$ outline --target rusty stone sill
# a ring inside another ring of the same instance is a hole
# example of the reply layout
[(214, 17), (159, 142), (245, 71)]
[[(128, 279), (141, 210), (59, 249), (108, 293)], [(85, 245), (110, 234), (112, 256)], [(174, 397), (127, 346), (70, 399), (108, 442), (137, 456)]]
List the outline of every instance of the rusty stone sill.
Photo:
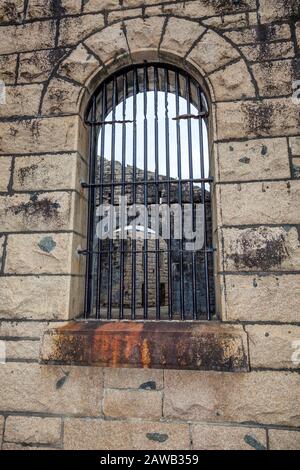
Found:
[(176, 369), (234, 372), (249, 372), (247, 336), (242, 326), (207, 322), (178, 322), (162, 321), (158, 322), (100, 321), (74, 321), (64, 326), (46, 331), (43, 336), (41, 349), (40, 362), (48, 364), (54, 364), (128, 368)]

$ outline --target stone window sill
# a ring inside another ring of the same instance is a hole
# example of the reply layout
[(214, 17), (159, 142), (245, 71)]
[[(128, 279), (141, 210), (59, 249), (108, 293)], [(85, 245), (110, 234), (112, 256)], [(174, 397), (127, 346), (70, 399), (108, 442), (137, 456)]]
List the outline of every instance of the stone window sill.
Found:
[(73, 321), (64, 326), (46, 331), (43, 336), (40, 359), (42, 363), (108, 367), (172, 369), (178, 369), (235, 372), (249, 372), (247, 336), (242, 326), (223, 323), (205, 322), (166, 322), (86, 321)]

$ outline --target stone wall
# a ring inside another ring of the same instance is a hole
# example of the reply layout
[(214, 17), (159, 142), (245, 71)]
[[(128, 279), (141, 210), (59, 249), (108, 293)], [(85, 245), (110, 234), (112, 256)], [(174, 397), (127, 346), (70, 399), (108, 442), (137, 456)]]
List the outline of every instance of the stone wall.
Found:
[[(0, 79), (6, 83), (6, 104), (0, 104), (0, 338), (6, 342), (7, 362), (0, 366), (0, 433), (3, 449), (77, 448), (212, 449), (291, 449), (300, 448), (299, 354), (293, 348), (300, 339), (300, 288), (299, 230), (300, 224), (300, 133), (299, 102), (292, 100), (292, 82), (300, 79), (300, 13), (298, 0), (196, 0), (190, 1), (142, 0), (3, 0), (0, 6)], [(249, 339), (251, 373), (232, 373), (106, 369), (75, 366), (48, 366), (39, 364), (39, 342), (44, 330), (82, 314), (84, 293), (84, 261), (77, 254), (77, 247), (85, 248), (86, 193), (79, 184), (87, 175), (88, 134), (83, 122), (83, 115), (90, 95), (104, 78), (120, 67), (145, 60), (166, 61), (183, 67), (202, 83), (210, 100), (210, 138), (215, 179), (214, 193), (215, 235), (217, 245), (216, 276), (219, 312), (224, 322), (242, 323)]]

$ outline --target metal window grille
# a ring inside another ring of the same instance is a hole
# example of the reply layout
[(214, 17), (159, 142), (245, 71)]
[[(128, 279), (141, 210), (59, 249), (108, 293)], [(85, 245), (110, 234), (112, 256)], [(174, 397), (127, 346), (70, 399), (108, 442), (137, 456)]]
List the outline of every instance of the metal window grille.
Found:
[[(145, 63), (117, 72), (103, 83), (93, 97), (88, 109), (86, 124), (90, 126), (89, 181), (81, 184), (88, 190), (88, 216), (87, 249), (80, 252), (87, 257), (87, 268), (85, 292), (85, 316), (99, 319), (176, 320), (193, 320), (212, 319), (215, 310), (213, 271), (212, 223), (211, 194), (213, 180), (210, 173), (207, 138), (208, 106), (205, 96), (199, 84), (186, 73), (172, 66)], [(200, 248), (187, 249), (187, 240), (183, 237), (175, 237), (175, 217), (172, 211), (165, 214), (158, 208), (155, 229), (149, 228), (154, 217), (143, 214), (142, 221), (134, 231), (130, 217), (126, 226), (121, 224), (122, 212), (119, 207), (116, 211), (116, 229), (110, 232), (114, 237), (103, 237), (104, 218), (98, 207), (109, 204), (115, 207), (121, 195), (126, 198), (129, 207), (142, 205), (148, 209), (152, 207), (184, 207), (189, 204), (193, 230), (202, 230), (203, 242)], [(203, 218), (201, 227), (196, 227), (197, 217), (195, 208), (198, 203), (201, 207)], [(166, 219), (167, 237), (162, 232), (162, 223)]]

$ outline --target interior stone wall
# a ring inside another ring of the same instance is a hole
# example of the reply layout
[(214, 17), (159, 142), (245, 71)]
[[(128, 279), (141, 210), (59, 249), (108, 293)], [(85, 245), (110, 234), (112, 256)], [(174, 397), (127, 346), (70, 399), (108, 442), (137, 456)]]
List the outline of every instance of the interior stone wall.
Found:
[[(6, 102), (0, 105), (0, 335), (6, 347), (7, 362), (0, 365), (0, 438), (3, 450), (48, 448), (71, 449), (300, 449), (299, 343), (300, 267), (300, 101), (292, 98), (293, 82), (300, 79), (300, 13), (298, 0), (177, 0), (3, 0), (0, 5), (0, 78), (6, 85)], [(218, 308), (222, 321), (242, 324), (248, 336), (251, 372), (233, 373), (107, 369), (73, 366), (50, 366), (39, 364), (39, 340), (46, 329), (81, 315), (83, 307), (85, 266), (76, 249), (85, 247), (86, 195), (79, 182), (87, 176), (88, 133), (82, 119), (89, 97), (104, 77), (120, 67), (145, 60), (163, 61), (181, 66), (202, 82), (210, 99), (211, 119), (211, 149), (215, 180), (214, 191), (215, 236), (217, 242), (216, 283), (218, 290)]]

